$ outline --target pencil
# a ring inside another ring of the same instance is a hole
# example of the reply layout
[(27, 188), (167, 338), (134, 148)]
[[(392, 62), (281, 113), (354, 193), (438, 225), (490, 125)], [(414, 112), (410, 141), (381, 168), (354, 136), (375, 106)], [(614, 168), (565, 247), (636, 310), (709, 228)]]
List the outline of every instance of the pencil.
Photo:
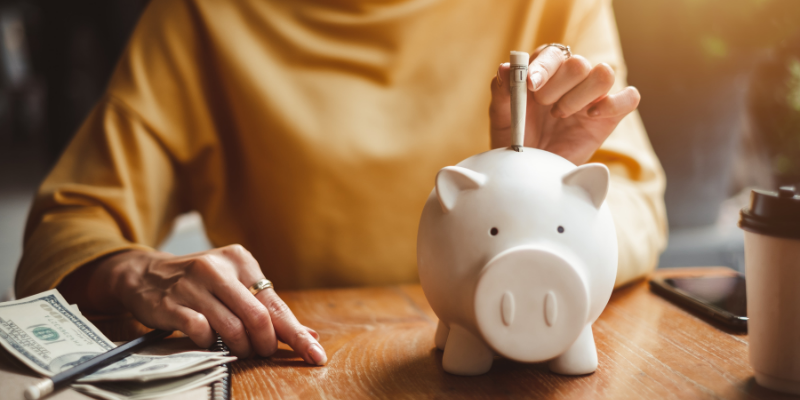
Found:
[(171, 335), (173, 331), (155, 330), (109, 351), (96, 356), (85, 362), (67, 370), (57, 374), (52, 377), (43, 379), (35, 384), (30, 386), (25, 390), (24, 395), (27, 400), (37, 400), (46, 396), (51, 393), (64, 387), (83, 377), (130, 355), (135, 351), (149, 344)]

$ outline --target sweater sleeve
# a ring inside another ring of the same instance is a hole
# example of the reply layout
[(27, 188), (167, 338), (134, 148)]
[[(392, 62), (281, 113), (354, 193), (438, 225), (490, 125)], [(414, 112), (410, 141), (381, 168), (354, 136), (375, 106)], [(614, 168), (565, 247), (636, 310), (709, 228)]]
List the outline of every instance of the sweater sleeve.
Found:
[(18, 269), (15, 283), (17, 295), (23, 297), (57, 286), (65, 276), (86, 263), (113, 252), (134, 248), (150, 250), (168, 234), (173, 220), (180, 210), (178, 197), (175, 190), (176, 174), (171, 156), (134, 112), (117, 99), (107, 95), (93, 110), (37, 193), (26, 227), (23, 256)]
[[(650, 143), (637, 111), (625, 117), (612, 134), (589, 161), (605, 163), (609, 168), (612, 176), (607, 200), (615, 220), (619, 250), (619, 262), (615, 287), (620, 286), (642, 277), (656, 268), (659, 256), (666, 246), (667, 238), (667, 223), (664, 201), (665, 175)], [(615, 70), (616, 80), (612, 93), (617, 92), (627, 86), (626, 71), (611, 3), (605, 0), (579, 0), (574, 3), (569, 16), (564, 36), (564, 43), (570, 45), (574, 53), (584, 55), (593, 64), (605, 62)]]
[(225, 189), (208, 182), (218, 183), (223, 175), (208, 93), (210, 86), (204, 79), (207, 63), (203, 62), (202, 22), (190, 1), (165, 1), (151, 2), (143, 13), (111, 78), (105, 95), (94, 108), (38, 191), (27, 221), (22, 258), (18, 267), (15, 285), (17, 295), (22, 297), (55, 287), (69, 274), (84, 264), (114, 252), (134, 248), (152, 251), (169, 233), (176, 215), (190, 210), (200, 209)]

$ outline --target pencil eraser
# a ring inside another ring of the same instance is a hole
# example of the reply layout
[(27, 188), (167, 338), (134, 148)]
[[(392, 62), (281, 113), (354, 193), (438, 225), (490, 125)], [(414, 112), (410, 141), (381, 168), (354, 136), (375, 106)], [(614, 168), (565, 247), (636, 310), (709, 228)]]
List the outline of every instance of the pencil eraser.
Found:
[(27, 400), (39, 400), (41, 396), (41, 394), (37, 386), (32, 386), (30, 387), (29, 387), (25, 390), (24, 395)]
[(27, 400), (38, 400), (47, 395), (51, 393), (54, 389), (54, 384), (52, 380), (48, 378), (45, 378), (34, 384), (30, 386), (25, 390), (24, 395)]
[(510, 65), (522, 65), (527, 66), (529, 61), (529, 55), (527, 52), (511, 51), (510, 54)]

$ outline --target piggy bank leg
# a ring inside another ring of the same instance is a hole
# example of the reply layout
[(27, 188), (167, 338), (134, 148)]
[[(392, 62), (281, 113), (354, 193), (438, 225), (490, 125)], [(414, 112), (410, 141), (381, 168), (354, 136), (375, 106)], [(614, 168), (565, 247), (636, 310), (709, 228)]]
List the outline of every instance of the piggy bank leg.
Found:
[(435, 344), (438, 349), (443, 351), (445, 348), (445, 344), (450, 331), (449, 327), (439, 320), (437, 328), (435, 335)]
[(488, 372), (491, 367), (493, 360), (493, 353), (484, 342), (465, 329), (455, 324), (451, 324), (448, 336), (445, 345), (442, 364), (445, 371), (456, 375), (463, 375), (467, 376), (478, 375)]
[(548, 365), (551, 371), (559, 374), (568, 375), (580, 375), (592, 373), (596, 370), (598, 363), (597, 353), (593, 336), (591, 325), (587, 325), (583, 330), (578, 338), (565, 353), (550, 361)]

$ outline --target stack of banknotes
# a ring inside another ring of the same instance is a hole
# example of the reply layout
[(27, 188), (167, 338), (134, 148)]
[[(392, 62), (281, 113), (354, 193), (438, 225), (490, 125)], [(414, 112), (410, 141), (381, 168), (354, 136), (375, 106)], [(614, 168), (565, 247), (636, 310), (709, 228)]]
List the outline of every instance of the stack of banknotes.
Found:
[[(52, 376), (117, 347), (84, 317), (75, 305), (69, 305), (56, 289), (39, 294), (15, 301), (0, 303), (0, 344), (12, 356), (43, 376)], [(81, 392), (102, 399), (129, 400), (168, 396), (210, 384), (221, 379), (227, 371), (222, 365), (237, 359), (218, 352), (194, 351), (162, 356), (134, 354), (77, 381), (72, 387)]]

